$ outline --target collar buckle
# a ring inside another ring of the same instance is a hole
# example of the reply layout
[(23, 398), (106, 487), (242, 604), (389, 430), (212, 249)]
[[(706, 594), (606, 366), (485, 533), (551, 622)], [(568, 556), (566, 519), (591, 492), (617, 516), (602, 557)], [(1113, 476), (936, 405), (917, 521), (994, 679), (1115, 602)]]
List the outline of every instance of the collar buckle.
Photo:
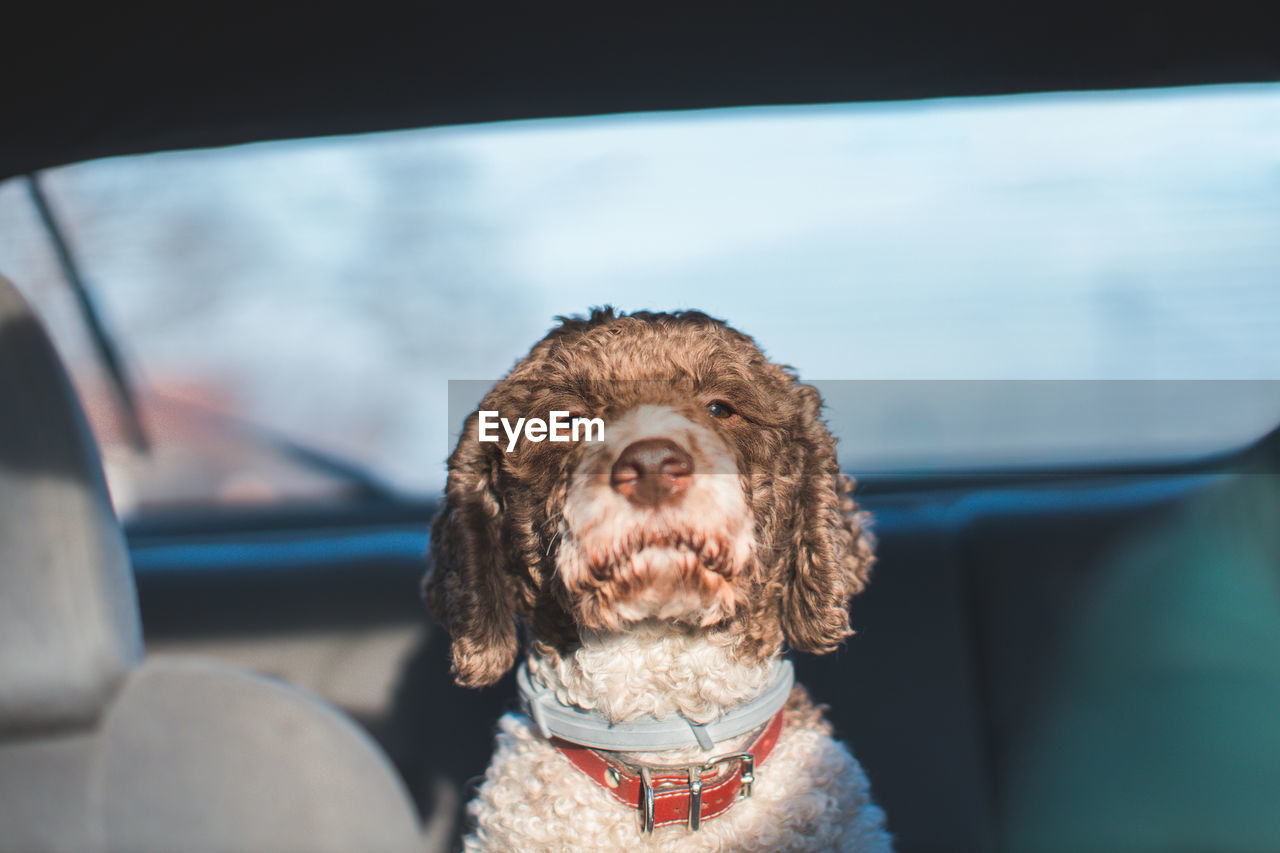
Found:
[[(701, 822), (703, 779), (704, 774), (713, 772), (719, 774), (721, 765), (731, 761), (738, 761), (741, 783), (738, 793), (739, 800), (751, 797), (754, 778), (755, 755), (749, 751), (720, 756), (699, 764), (688, 765), (685, 791), (689, 797), (687, 826), (692, 831), (699, 831)], [(655, 788), (660, 787), (665, 790), (676, 788), (682, 783), (671, 779), (665, 779), (654, 785), (651, 767), (639, 766), (639, 772), (641, 793), (640, 802), (641, 829), (644, 834), (652, 834), (655, 824)]]

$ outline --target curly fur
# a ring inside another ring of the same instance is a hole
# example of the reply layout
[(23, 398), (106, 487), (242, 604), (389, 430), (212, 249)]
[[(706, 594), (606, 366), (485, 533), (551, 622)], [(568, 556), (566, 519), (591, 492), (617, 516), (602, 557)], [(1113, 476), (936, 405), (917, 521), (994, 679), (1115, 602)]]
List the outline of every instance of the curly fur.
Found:
[[(750, 338), (699, 312), (618, 314), (597, 308), (588, 318), (564, 318), (479, 405), (507, 417), (543, 417), (556, 409), (605, 419), (604, 444), (518, 443), (512, 452), (478, 440), (478, 414), (470, 416), (450, 462), (444, 508), (432, 527), (432, 568), (423, 586), (431, 609), (451, 635), (454, 678), (465, 687), (492, 684), (513, 666), (518, 651), (517, 618), (528, 627), (531, 673), (567, 704), (596, 709), (613, 720), (675, 713), (705, 721), (759, 693), (783, 644), (821, 654), (850, 636), (848, 601), (866, 582), (874, 557), (865, 519), (849, 496), (854, 484), (838, 470), (834, 441), (821, 418), (821, 397), (786, 368), (769, 362)], [(471, 811), (478, 828), (467, 843), (470, 850), (666, 849), (695, 850), (888, 850), (880, 812), (870, 801), (862, 771), (803, 696), (798, 693), (778, 748), (757, 774), (757, 793), (696, 833), (674, 826), (642, 838), (635, 817), (572, 768), (516, 714), (503, 718), (494, 761)], [(610, 483), (609, 470), (628, 443), (652, 437), (671, 439), (688, 451), (694, 469), (686, 493), (658, 507), (633, 506)]]

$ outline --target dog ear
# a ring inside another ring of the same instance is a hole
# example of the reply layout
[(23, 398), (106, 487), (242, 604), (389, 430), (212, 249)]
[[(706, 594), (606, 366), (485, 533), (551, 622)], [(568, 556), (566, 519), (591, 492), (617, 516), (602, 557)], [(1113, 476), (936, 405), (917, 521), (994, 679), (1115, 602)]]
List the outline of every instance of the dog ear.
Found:
[(782, 626), (792, 648), (820, 654), (831, 651), (851, 633), (848, 612), (849, 599), (864, 588), (874, 561), (874, 542), (867, 528), (870, 516), (859, 511), (851, 496), (855, 482), (839, 471), (834, 440), (821, 417), (821, 397), (813, 386), (797, 385), (795, 390), (802, 412), (799, 433), (802, 472), (791, 544), (791, 560), (782, 598)]
[(493, 684), (513, 666), (518, 649), (516, 630), (515, 593), (503, 541), (502, 519), (504, 508), (496, 490), (497, 459), (479, 442), (477, 417), (474, 413), (468, 420), (457, 448), (450, 458), (444, 505), (432, 524), (430, 547), (431, 565), (422, 587), (432, 613), (451, 636), (452, 670), (458, 685), (475, 687)]

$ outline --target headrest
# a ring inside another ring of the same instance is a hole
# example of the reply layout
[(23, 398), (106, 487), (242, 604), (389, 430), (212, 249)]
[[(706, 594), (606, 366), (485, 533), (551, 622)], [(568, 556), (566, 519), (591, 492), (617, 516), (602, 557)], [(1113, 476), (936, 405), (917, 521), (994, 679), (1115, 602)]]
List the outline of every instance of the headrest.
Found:
[(135, 589), (122, 532), (110, 504), (97, 450), (70, 382), (40, 323), (12, 284), (0, 276), (0, 741), (25, 731), (76, 728), (94, 724), (128, 669), (141, 658), (142, 644)]

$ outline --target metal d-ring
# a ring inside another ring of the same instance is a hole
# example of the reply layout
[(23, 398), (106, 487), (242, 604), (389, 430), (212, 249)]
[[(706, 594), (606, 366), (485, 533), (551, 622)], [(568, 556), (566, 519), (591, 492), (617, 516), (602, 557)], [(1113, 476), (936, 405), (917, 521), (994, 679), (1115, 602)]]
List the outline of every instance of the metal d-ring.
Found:
[(643, 766), (640, 770), (641, 788), (641, 801), (640, 805), (641, 817), (641, 829), (644, 834), (653, 834), (655, 819), (655, 807), (654, 792), (650, 770)]
[(688, 768), (689, 778), (689, 805), (688, 826), (691, 831), (698, 831), (700, 827), (701, 815), (701, 803), (703, 783), (702, 778), (702, 766), (692, 766)]

